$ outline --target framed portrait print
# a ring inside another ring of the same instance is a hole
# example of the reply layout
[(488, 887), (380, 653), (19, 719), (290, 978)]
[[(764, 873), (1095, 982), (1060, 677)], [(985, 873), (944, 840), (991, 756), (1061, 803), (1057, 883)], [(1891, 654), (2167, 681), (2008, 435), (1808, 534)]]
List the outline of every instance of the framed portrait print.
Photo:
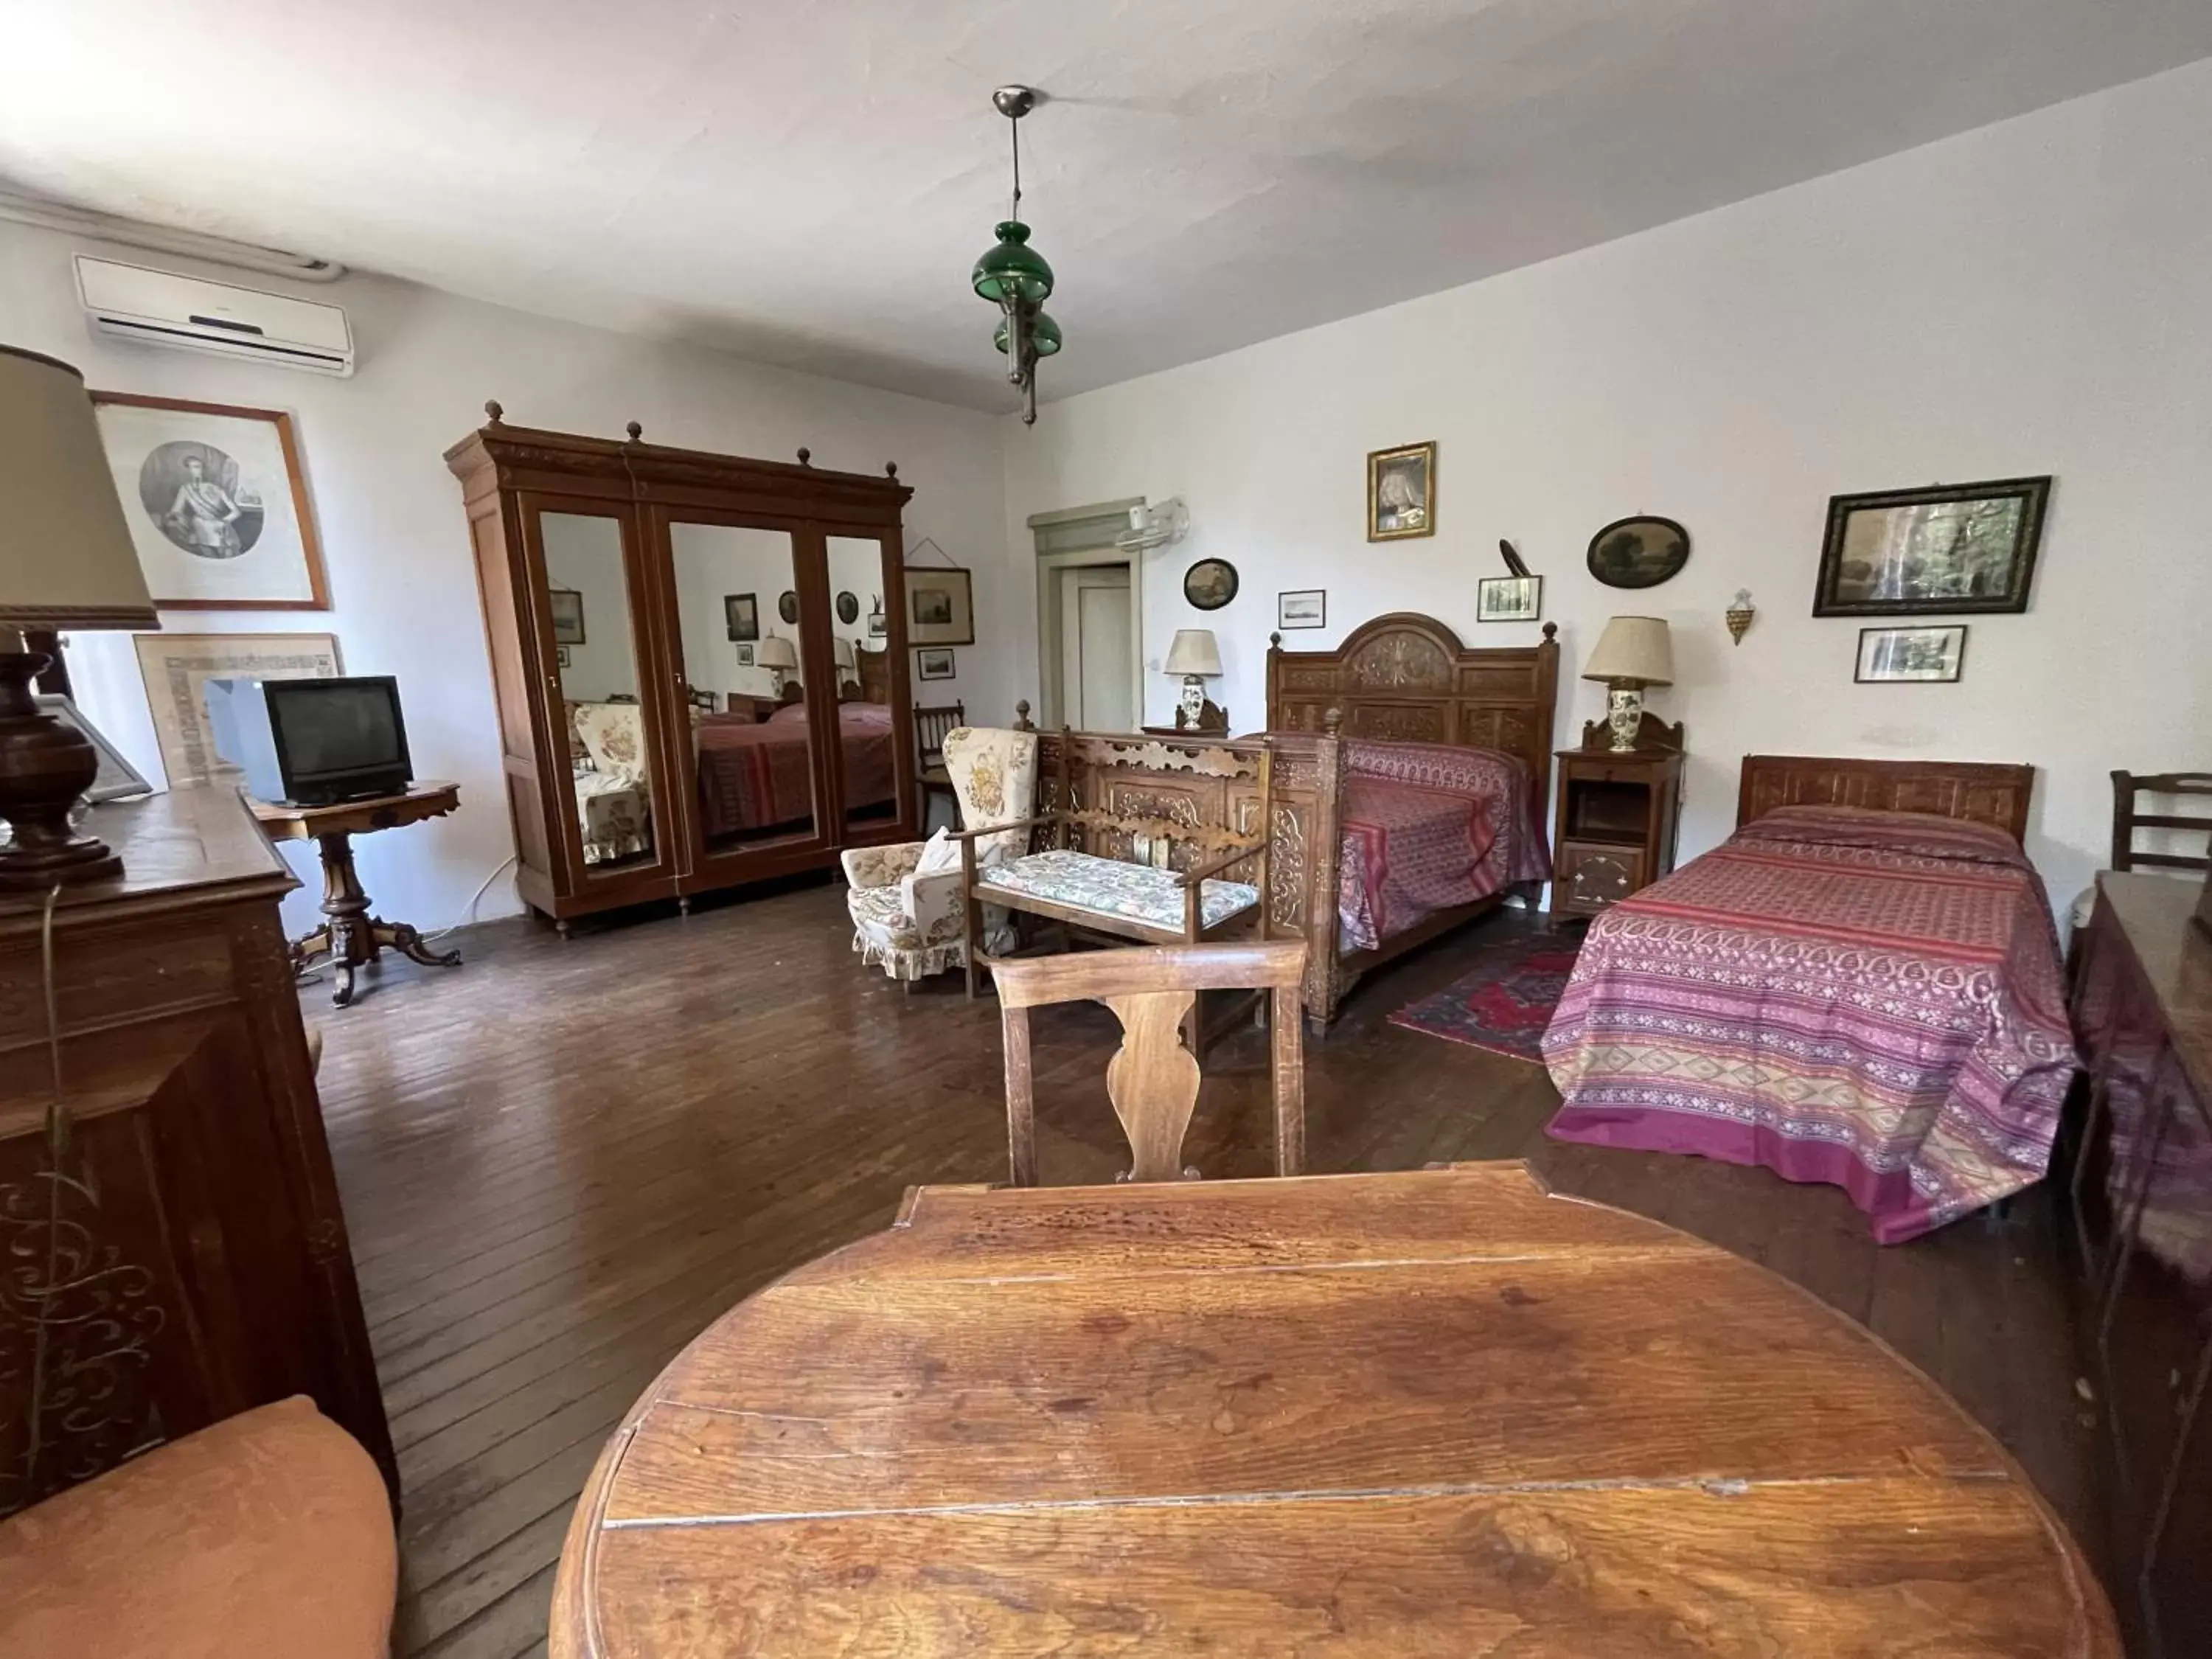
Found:
[(753, 643), (739, 643), (735, 646), (735, 659), (737, 665), (750, 668), (756, 665), (756, 648)]
[(1326, 590), (1303, 590), (1279, 592), (1278, 603), (1278, 629), (1284, 631), (1323, 628), (1326, 624)]
[(1967, 484), (1836, 496), (1831, 500), (1813, 611), (1815, 616), (1901, 617), (2021, 612), (2026, 611), (2051, 478), (2046, 475)]
[(781, 594), (778, 600), (778, 613), (781, 620), (787, 625), (795, 625), (799, 618), (799, 603), (795, 590), (787, 590)]
[(94, 391), (90, 394), (111, 471), (153, 600), (162, 610), (329, 609), (326, 580), (290, 416), (283, 411)]
[(918, 678), (926, 681), (955, 678), (955, 653), (949, 647), (927, 647), (916, 651)]
[(1967, 629), (1966, 624), (1869, 629), (1860, 630), (1854, 679), (1858, 684), (1911, 683), (1955, 683), (1960, 679)]
[(1668, 580), (1683, 568), (1690, 554), (1690, 537), (1682, 525), (1670, 519), (1650, 515), (1638, 515), (1613, 521), (1598, 531), (1590, 542), (1586, 556), (1587, 568), (1600, 582), (1617, 589), (1650, 588)]
[(727, 639), (731, 641), (757, 641), (760, 637), (759, 610), (757, 593), (727, 594), (724, 599)]
[(337, 677), (343, 672), (337, 643), (331, 634), (197, 635), (161, 632), (132, 636), (151, 709), (161, 758), (171, 786), (236, 780), (243, 775), (216, 749), (202, 687), (208, 679), (227, 678), (270, 679)]
[(1478, 585), (1478, 623), (1528, 622), (1540, 618), (1542, 577), (1531, 575), (1480, 579)]
[(549, 588), (546, 592), (556, 645), (571, 646), (586, 644), (583, 595), (580, 589)]
[(1436, 442), (1431, 441), (1370, 453), (1367, 458), (1367, 540), (1372, 542), (1433, 535), (1435, 529)]
[(848, 626), (854, 624), (860, 617), (859, 601), (854, 594), (848, 591), (841, 591), (836, 595), (834, 605), (836, 614), (841, 623)]
[(904, 572), (908, 644), (917, 647), (972, 645), (975, 641), (970, 571), (963, 568), (908, 566)]

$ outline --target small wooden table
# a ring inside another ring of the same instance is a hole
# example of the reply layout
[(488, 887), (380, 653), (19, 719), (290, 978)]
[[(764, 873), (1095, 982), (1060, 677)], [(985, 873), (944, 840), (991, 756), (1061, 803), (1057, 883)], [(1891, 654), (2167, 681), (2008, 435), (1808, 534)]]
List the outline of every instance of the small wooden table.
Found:
[(386, 947), (423, 965), (452, 966), (461, 963), (459, 951), (439, 952), (430, 950), (413, 925), (385, 921), (370, 915), (370, 901), (357, 878), (350, 842), (352, 836), (409, 824), (451, 812), (458, 806), (458, 785), (421, 781), (402, 793), (318, 808), (252, 801), (252, 812), (273, 839), (314, 840), (319, 843), (325, 878), (324, 925), (290, 944), (290, 958), (295, 973), (305, 971), (325, 956), (331, 959), (337, 979), (332, 1003), (344, 1008), (354, 1000), (356, 969), (374, 964)]
[(889, 1231), (808, 1265), (743, 1303), (692, 1343), (635, 1407), (604, 1451), (573, 1521), (555, 1590), (550, 1650), (566, 1659), (773, 1654), (1511, 1655), (1536, 1659), (1657, 1654), (2006, 1654), (2118, 1659), (2108, 1606), (2069, 1538), (1991, 1437), (1858, 1325), (1759, 1267), (1638, 1217), (1546, 1194), (1518, 1164), (1394, 1174), (1076, 1188), (919, 1188)]

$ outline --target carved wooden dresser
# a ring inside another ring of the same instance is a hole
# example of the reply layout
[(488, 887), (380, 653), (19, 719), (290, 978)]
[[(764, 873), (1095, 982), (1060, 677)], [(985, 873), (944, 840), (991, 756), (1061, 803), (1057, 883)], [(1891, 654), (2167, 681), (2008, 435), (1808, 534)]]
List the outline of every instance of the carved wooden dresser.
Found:
[(265, 1402), (303, 1393), (369, 1449), (396, 1492), (393, 1461), (277, 907), (296, 882), (234, 792), (213, 786), (94, 810), (92, 827), (124, 856), (123, 877), (64, 891), (51, 921), (58, 1042), (50, 1042), (43, 895), (0, 901), (0, 1516), (106, 1470), (132, 1453)]

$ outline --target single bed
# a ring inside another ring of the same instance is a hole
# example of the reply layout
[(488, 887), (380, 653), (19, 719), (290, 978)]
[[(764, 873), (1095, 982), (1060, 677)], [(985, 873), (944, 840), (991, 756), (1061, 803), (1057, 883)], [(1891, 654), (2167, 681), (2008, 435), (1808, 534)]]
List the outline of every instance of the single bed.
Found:
[[(733, 715), (704, 714), (696, 724), (699, 793), (706, 835), (710, 840), (805, 824), (814, 813), (808, 706), (803, 702), (787, 705), (760, 723)], [(888, 705), (849, 701), (839, 705), (839, 734), (846, 805), (850, 811), (896, 802), (895, 727)]]
[(2030, 1185), (2045, 1173), (2075, 1061), (2055, 927), (2045, 889), (2021, 848), (2033, 770), (2027, 767), (1754, 757), (1744, 761), (1736, 833), (1726, 842), (1595, 918), (1542, 1047), (1564, 1103), (1547, 1133), (1565, 1142), (1703, 1155), (1844, 1188), (1884, 1244), (1906, 1241)]

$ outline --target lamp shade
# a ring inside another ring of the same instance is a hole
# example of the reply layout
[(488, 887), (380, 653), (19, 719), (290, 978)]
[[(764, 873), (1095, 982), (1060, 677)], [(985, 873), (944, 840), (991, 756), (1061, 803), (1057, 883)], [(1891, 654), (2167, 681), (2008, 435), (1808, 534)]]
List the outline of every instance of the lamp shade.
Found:
[(1672, 684), (1671, 640), (1666, 620), (1650, 617), (1626, 616), (1611, 618), (1581, 673), (1584, 679), (1666, 686)]
[(756, 665), (763, 668), (789, 670), (797, 668), (799, 660), (793, 641), (782, 636), (771, 635), (758, 642), (755, 657)]
[(853, 669), (856, 667), (855, 648), (854, 641), (843, 635), (833, 636), (833, 659), (836, 665), (842, 669)]
[(1174, 636), (1162, 671), (1174, 676), (1219, 676), (1224, 672), (1215, 637), (1209, 629), (1179, 629)]
[(21, 628), (155, 629), (160, 625), (127, 526), (81, 373), (64, 362), (14, 348), (0, 346), (0, 499), (8, 504), (0, 519), (0, 623)]

